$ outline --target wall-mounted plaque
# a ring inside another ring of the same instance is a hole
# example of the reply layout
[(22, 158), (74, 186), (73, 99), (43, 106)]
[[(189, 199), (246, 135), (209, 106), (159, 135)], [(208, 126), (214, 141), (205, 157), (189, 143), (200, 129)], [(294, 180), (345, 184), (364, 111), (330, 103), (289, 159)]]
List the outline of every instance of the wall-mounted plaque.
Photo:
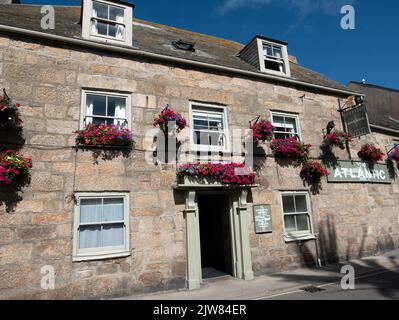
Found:
[(367, 164), (363, 162), (355, 161), (337, 161), (337, 164), (327, 164), (328, 172), (329, 170), (328, 182), (359, 183), (375, 183), (390, 184), (392, 180), (391, 174), (386, 164), (375, 164), (372, 168)]
[(254, 205), (253, 208), (254, 217), (255, 231), (257, 234), (260, 233), (265, 233), (272, 232), (272, 220), (271, 205)]

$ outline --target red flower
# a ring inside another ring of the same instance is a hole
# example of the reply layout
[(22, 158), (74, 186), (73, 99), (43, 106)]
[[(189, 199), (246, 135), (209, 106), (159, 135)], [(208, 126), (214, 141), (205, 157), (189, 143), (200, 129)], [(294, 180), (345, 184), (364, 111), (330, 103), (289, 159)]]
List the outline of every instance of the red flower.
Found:
[(311, 146), (310, 144), (305, 144), (293, 137), (286, 139), (274, 139), (271, 144), (271, 148), (274, 156), (276, 157), (292, 159), (299, 162), (304, 162), (307, 160)]
[(300, 173), (300, 178), (309, 184), (317, 183), (321, 181), (321, 177), (330, 175), (329, 174), (329, 173), (325, 166), (317, 162), (309, 162), (305, 164), (304, 164)]
[(233, 187), (236, 186), (249, 186), (255, 184), (256, 174), (249, 169), (245, 164), (231, 163), (227, 164), (215, 163), (208, 163), (204, 164), (198, 163), (192, 163), (190, 164), (185, 164), (180, 166), (178, 170), (178, 174), (184, 176), (193, 176), (201, 178), (208, 177), (212, 178), (219, 182), (225, 186)]
[(159, 127), (159, 129), (166, 133), (167, 131), (168, 133), (168, 123), (171, 122), (175, 122), (176, 124), (176, 132), (179, 132), (185, 128), (187, 124), (186, 120), (179, 114), (174, 112), (172, 108), (168, 108), (159, 113), (155, 119), (154, 117), (153, 126), (155, 127)]
[(83, 130), (79, 130), (75, 132), (77, 135), (76, 139), (76, 143), (82, 145), (114, 145), (132, 147), (134, 146), (134, 142), (132, 134), (129, 129), (120, 129), (115, 125), (109, 125), (103, 124), (97, 125), (89, 124)]
[(253, 138), (254, 142), (260, 141), (264, 142), (268, 140), (272, 139), (275, 128), (270, 121), (265, 120), (261, 119), (260, 121), (253, 124), (249, 127), (253, 130)]
[(338, 147), (344, 151), (345, 147), (346, 143), (350, 143), (353, 139), (353, 135), (350, 133), (346, 133), (342, 131), (337, 130), (333, 132), (324, 136), (323, 144), (327, 146), (334, 146)]
[(366, 162), (376, 162), (382, 160), (384, 156), (384, 152), (379, 148), (374, 146), (374, 145), (368, 143), (364, 145), (363, 145), (361, 149), (358, 153), (359, 158)]

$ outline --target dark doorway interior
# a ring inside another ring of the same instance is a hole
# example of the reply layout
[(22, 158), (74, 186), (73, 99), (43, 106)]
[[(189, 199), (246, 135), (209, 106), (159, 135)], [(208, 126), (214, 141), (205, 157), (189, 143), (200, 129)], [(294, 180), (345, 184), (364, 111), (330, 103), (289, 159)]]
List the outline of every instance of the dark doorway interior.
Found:
[(233, 273), (232, 266), (232, 258), (231, 241), (229, 215), (230, 206), (229, 195), (199, 195), (198, 199), (200, 230), (201, 254), (201, 260), (204, 279), (222, 276)]

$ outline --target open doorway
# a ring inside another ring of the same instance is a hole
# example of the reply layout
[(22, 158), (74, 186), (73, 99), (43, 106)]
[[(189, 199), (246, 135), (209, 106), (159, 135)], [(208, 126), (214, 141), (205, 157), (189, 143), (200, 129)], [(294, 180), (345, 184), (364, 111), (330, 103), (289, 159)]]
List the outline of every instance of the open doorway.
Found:
[(230, 214), (231, 204), (230, 197), (226, 194), (204, 194), (198, 196), (199, 217), (200, 231), (201, 256), (202, 272), (203, 279), (219, 277), (233, 274), (231, 237), (230, 226)]

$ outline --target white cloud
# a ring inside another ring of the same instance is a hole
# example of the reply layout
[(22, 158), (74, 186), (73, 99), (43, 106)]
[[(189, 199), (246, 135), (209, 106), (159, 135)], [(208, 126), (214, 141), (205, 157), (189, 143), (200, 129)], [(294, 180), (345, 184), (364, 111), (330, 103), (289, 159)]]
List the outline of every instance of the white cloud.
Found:
[(217, 7), (217, 12), (222, 15), (244, 8), (253, 9), (260, 9), (272, 5), (279, 6), (289, 10), (295, 13), (297, 17), (295, 21), (289, 27), (286, 33), (290, 32), (296, 28), (310, 15), (315, 13), (327, 15), (338, 15), (340, 12), (340, 8), (344, 5), (349, 4), (353, 5), (356, 0), (224, 0), (223, 4)]
[(307, 15), (316, 12), (320, 12), (324, 14), (338, 14), (341, 7), (346, 4), (353, 4), (354, 0), (225, 0), (224, 3), (217, 7), (217, 11), (221, 14), (225, 14), (236, 10), (241, 8), (245, 8), (258, 9), (273, 4), (282, 6), (288, 8), (288, 9), (297, 11), (299, 16), (303, 15)]

